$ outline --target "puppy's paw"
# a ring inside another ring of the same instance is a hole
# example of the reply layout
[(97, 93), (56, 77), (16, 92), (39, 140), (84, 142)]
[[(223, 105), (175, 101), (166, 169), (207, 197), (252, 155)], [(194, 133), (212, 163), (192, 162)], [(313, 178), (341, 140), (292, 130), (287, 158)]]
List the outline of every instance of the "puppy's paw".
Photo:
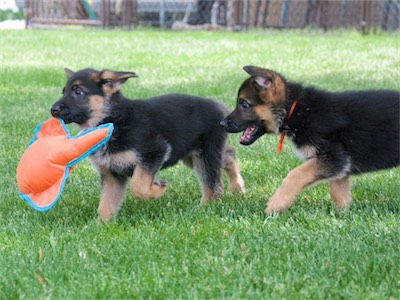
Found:
[(113, 215), (111, 211), (108, 208), (104, 207), (99, 207), (98, 210), (99, 215), (98, 222), (99, 223), (103, 222), (107, 222), (111, 219)]
[(148, 198), (160, 198), (166, 192), (167, 188), (167, 182), (163, 181), (159, 181), (161, 182), (154, 183), (150, 192), (148, 196)]
[(214, 197), (207, 197), (203, 196), (200, 201), (200, 204), (203, 206), (210, 202), (211, 201), (218, 199)]
[(230, 191), (233, 193), (240, 193), (245, 194), (245, 187), (244, 180), (240, 177), (235, 183), (230, 186)]
[(154, 184), (162, 187), (166, 187), (168, 186), (168, 182), (164, 180), (160, 180), (158, 181), (154, 181)]
[(267, 205), (266, 206), (264, 210), (265, 215), (267, 216), (271, 216), (279, 214), (281, 211), (275, 208), (275, 206), (269, 204)]
[(267, 215), (271, 215), (277, 213), (279, 213), (284, 211), (290, 206), (293, 201), (289, 197), (281, 196), (274, 194), (269, 200), (264, 211)]

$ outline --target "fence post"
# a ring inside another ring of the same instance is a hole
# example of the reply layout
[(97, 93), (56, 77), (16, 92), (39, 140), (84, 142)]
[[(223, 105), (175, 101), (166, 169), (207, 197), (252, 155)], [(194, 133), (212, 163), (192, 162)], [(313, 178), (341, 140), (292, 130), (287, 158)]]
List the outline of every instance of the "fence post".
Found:
[(31, 17), (32, 12), (31, 11), (32, 7), (31, 9), (31, 0), (25, 0), (24, 14), (25, 20), (25, 28), (28, 28)]
[(132, 24), (133, 13), (133, 0), (124, 0), (122, 3), (123, 10), (122, 13), (122, 25), (124, 28), (125, 29), (130, 29)]
[(165, 0), (160, 0), (160, 8), (159, 17), (160, 27), (164, 28), (165, 26)]
[(395, 0), (384, 0), (382, 4), (382, 17), (381, 26), (383, 30), (395, 30), (398, 28), (399, 18), (398, 16), (400, 8), (400, 4)]
[(243, 0), (243, 6), (242, 23), (242, 31), (246, 31), (248, 27), (248, 11), (249, 9), (248, 0)]
[(329, 3), (328, 0), (323, 0), (321, 1), (317, 1), (317, 6), (318, 4), (317, 11), (317, 22), (318, 26), (322, 28), (325, 32), (327, 29), (327, 7)]
[(103, 27), (108, 27), (109, 25), (110, 6), (109, 0), (102, 0), (102, 23)]
[(346, 0), (341, 0), (340, 4), (339, 19), (339, 26), (341, 26), (342, 27), (344, 23), (345, 18), (346, 4)]
[(283, 0), (281, 9), (279, 25), (281, 26), (279, 27), (286, 28), (287, 26), (287, 21), (290, 4), (290, 0)]
[(362, 10), (361, 27), (361, 31), (364, 35), (368, 33), (369, 21), (370, 10), (371, 4), (369, 0), (364, 0), (362, 4)]

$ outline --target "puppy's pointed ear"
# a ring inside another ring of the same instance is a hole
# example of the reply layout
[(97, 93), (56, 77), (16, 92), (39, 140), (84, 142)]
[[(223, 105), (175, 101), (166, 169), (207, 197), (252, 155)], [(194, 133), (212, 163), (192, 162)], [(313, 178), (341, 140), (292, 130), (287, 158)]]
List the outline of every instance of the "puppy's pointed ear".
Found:
[(75, 72), (74, 72), (67, 68), (64, 68), (64, 69), (67, 79), (69, 79), (73, 76)]
[(267, 89), (272, 82), (271, 78), (269, 78), (262, 76), (258, 75), (254, 77), (254, 82), (256, 86), (257, 89), (257, 87), (262, 90), (264, 89)]
[(277, 73), (272, 70), (266, 69), (260, 67), (254, 66), (244, 66), (243, 68), (248, 74), (252, 76), (261, 75), (268, 77), (272, 77)]
[(256, 87), (263, 90), (269, 87), (269, 85), (274, 83), (277, 76), (279, 76), (277, 73), (271, 70), (262, 68), (255, 66), (244, 66), (243, 68), (247, 73), (253, 77), (254, 77), (254, 82), (256, 85)]
[(285, 79), (275, 71), (254, 66), (245, 66), (243, 69), (250, 75), (252, 76), (252, 82), (255, 89), (259, 92), (260, 96), (265, 102), (269, 102), (273, 103), (278, 104), (283, 102), (286, 96), (286, 86)]
[(253, 66), (244, 66), (243, 68), (249, 75), (253, 76), (257, 75), (261, 75), (263, 73), (263, 69), (259, 67)]
[(100, 75), (100, 80), (102, 84), (103, 92), (108, 95), (111, 95), (116, 93), (120, 91), (120, 86), (128, 79), (132, 77), (139, 77), (133, 72), (116, 72), (108, 70), (103, 70)]
[(255, 87), (262, 90), (268, 88), (269, 85), (274, 82), (274, 72), (270, 70), (254, 66), (244, 66), (243, 69), (250, 75), (255, 78), (254, 79)]

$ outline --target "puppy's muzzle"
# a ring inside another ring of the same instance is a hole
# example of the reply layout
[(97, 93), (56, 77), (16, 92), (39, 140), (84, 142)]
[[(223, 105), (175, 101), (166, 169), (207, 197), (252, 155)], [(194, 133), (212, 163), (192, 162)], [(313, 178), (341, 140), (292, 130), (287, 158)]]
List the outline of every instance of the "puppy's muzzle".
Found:
[(51, 108), (51, 115), (56, 118), (60, 117), (60, 113), (61, 109), (60, 105), (56, 104), (54, 104)]
[(69, 114), (69, 110), (67, 106), (63, 103), (57, 102), (53, 104), (50, 110), (52, 116), (57, 118), (61, 118), (66, 116)]
[(228, 126), (228, 122), (229, 122), (225, 117), (222, 121), (221, 119), (220, 125), (221, 127), (226, 128)]
[(239, 130), (238, 126), (230, 119), (232, 118), (226, 117), (228, 118), (224, 118), (220, 123), (220, 126), (224, 128), (227, 132), (238, 132)]

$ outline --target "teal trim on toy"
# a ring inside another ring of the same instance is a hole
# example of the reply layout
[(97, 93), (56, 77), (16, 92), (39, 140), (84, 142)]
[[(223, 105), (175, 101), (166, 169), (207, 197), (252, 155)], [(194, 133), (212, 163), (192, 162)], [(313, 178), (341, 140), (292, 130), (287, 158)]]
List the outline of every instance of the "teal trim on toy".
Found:
[(17, 168), (16, 174), (19, 193), (20, 197), (36, 210), (44, 212), (52, 208), (59, 198), (63, 190), (66, 181), (76, 164), (90, 155), (106, 143), (111, 138), (114, 127), (112, 123), (104, 124), (94, 128), (83, 131), (74, 136), (71, 136), (63, 120), (55, 118), (52, 118), (36, 126), (33, 132), (35, 136), (29, 141), (28, 146), (21, 158)]
[(90, 19), (95, 20), (97, 20), (97, 17), (89, 3), (88, 4), (87, 0), (82, 0), (83, 6), (84, 4), (85, 9), (89, 15)]

